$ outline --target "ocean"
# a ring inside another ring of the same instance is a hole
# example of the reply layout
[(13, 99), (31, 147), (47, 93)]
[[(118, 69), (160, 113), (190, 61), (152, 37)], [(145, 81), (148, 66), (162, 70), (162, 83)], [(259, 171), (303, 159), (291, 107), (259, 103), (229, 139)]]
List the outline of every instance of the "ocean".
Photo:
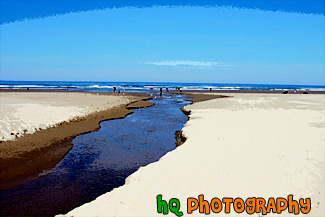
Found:
[(162, 82), (88, 82), (66, 81), (0, 81), (0, 89), (53, 89), (77, 91), (89, 91), (91, 92), (96, 91), (111, 92), (115, 86), (119, 91), (132, 92), (146, 92), (150, 90), (158, 90), (161, 88), (166, 88), (173, 89), (180, 88), (183, 90), (208, 90), (212, 87), (212, 90), (295, 90), (293, 89), (304, 91), (325, 91), (325, 86), (321, 85), (291, 85), (263, 84), (239, 84), (217, 83), (184, 83)]

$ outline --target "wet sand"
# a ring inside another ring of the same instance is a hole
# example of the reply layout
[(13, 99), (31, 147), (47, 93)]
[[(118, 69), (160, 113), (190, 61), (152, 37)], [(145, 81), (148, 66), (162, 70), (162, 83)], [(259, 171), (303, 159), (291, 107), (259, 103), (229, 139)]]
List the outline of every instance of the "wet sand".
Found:
[[(131, 113), (131, 108), (136, 108), (152, 106), (151, 102), (145, 101), (149, 98), (142, 95), (138, 96), (132, 94), (123, 96), (124, 100), (113, 103), (111, 97), (108, 101), (115, 106), (110, 106), (106, 104), (101, 104), (95, 105), (94, 109), (89, 111), (83, 116), (78, 116), (74, 117), (69, 121), (62, 121), (54, 126), (39, 130), (31, 134), (26, 134), (13, 140), (3, 141), (0, 144), (0, 186), (1, 190), (14, 187), (37, 178), (39, 173), (56, 165), (72, 147), (72, 139), (78, 135), (97, 130), (100, 128), (99, 123), (105, 120), (112, 119), (122, 118)], [(59, 94), (59, 98), (56, 98), (57, 102), (52, 102), (54, 105), (62, 103), (60, 100), (64, 94), (64, 97), (77, 97), (81, 98), (85, 95), (93, 95), (99, 97), (96, 93), (64, 93), (52, 92), (48, 93), (43, 91), (38, 92), (33, 92), (33, 97), (37, 100), (41, 100), (45, 93), (47, 98), (50, 94)], [(17, 96), (20, 98), (23, 93), (19, 91), (2, 93), (2, 102), (4, 98), (3, 96), (7, 93), (12, 97)], [(100, 93), (104, 98), (98, 98), (103, 100), (106, 96), (113, 95), (110, 93)], [(73, 103), (69, 104), (65, 99), (65, 107), (74, 106)], [(93, 98), (86, 97), (84, 103), (89, 104), (88, 100)], [(32, 113), (36, 118), (40, 111), (36, 111)], [(114, 96), (113, 100), (122, 98), (122, 96)], [(19, 100), (14, 103), (19, 107)], [(37, 95), (43, 95), (38, 99)], [(57, 112), (61, 112), (58, 108)]]
[[(286, 197), (290, 194), (294, 194), (294, 199), (311, 197), (311, 212), (307, 216), (324, 216), (324, 205), (325, 201), (324, 188), (325, 124), (325, 95), (306, 95), (260, 94), (250, 93), (246, 94), (228, 93), (230, 97), (210, 100), (186, 106), (184, 110), (189, 111), (191, 117), (182, 130), (187, 139), (184, 144), (173, 151), (168, 153), (157, 162), (141, 168), (126, 179), (125, 185), (115, 189), (99, 197), (95, 200), (71, 211), (65, 216), (162, 216), (157, 213), (156, 196), (162, 193), (164, 201), (177, 197), (181, 203), (181, 211), (187, 216), (186, 211), (187, 197), (197, 197), (201, 194), (205, 195), (204, 199), (209, 201), (214, 197), (239, 197), (243, 198), (254, 197)], [(270, 213), (269, 216), (288, 216), (287, 210), (280, 215)], [(244, 215), (238, 214), (232, 209), (231, 216)], [(219, 213), (218, 216), (229, 216), (229, 214)], [(192, 215), (199, 215), (197, 209)]]
[[(284, 94), (282, 93), (286, 90), (210, 90), (212, 91), (206, 90), (182, 90), (182, 93), (186, 93), (203, 94), (201, 93), (210, 94), (224, 94), (243, 93), (260, 93), (267, 94)], [(307, 94), (325, 94), (325, 91), (320, 91), (310, 90), (312, 91), (306, 90), (299, 90), (295, 93), (294, 92), (293, 90), (288, 90), (288, 92), (287, 94), (302, 94), (306, 93)], [(172, 92), (176, 92), (177, 94), (177, 91), (170, 91)]]

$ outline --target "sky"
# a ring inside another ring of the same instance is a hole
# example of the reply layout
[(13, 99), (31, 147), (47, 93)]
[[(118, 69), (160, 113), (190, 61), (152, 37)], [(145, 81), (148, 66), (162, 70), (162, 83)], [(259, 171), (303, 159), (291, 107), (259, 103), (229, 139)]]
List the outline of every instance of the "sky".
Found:
[(183, 4), (169, 6), (165, 4), (156, 4), (141, 6), (128, 5), (93, 8), (88, 7), (74, 10), (67, 8), (40, 14), (36, 8), (34, 14), (22, 14), (21, 10), (5, 7), (1, 8), (12, 13), (2, 13), (0, 29), (0, 80), (52, 81), (127, 81), (160, 82), (235, 83), (325, 85), (325, 16), (320, 11), (319, 2), (325, 3), (319, 0), (312, 8), (313, 0), (305, 7), (293, 4), (292, 9), (287, 4), (282, 11), (277, 1), (267, 1), (263, 6), (260, 1), (259, 5), (241, 6), (221, 4), (217, 5)]

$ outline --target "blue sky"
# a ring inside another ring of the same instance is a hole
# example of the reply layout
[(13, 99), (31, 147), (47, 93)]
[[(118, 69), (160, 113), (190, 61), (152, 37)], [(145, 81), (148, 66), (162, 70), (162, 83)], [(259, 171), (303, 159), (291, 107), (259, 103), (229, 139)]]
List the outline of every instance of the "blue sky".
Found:
[(66, 13), (56, 16), (46, 16), (41, 19), (33, 19), (15, 22), (4, 23), (0, 25), (1, 39), (0, 55), (1, 59), (1, 80), (46, 80), (89, 81), (140, 81), (183, 82), (239, 83), (289, 84), (298, 84), (325, 85), (325, 19), (323, 14), (302, 13), (230, 7), (178, 6), (171, 7), (163, 6), (151, 7), (125, 7)]

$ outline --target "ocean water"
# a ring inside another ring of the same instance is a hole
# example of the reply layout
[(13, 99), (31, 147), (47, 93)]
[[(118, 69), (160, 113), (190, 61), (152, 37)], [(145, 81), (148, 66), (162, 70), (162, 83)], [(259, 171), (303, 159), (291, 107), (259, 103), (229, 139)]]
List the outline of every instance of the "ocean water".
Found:
[(111, 92), (114, 86), (115, 87), (122, 92), (146, 92), (152, 90), (157, 90), (157, 91), (161, 88), (167, 88), (171, 89), (180, 88), (184, 90), (208, 90), (211, 88), (214, 90), (293, 90), (293, 89), (305, 91), (325, 91), (325, 86), (319, 85), (292, 85), (260, 84), (238, 84), (216, 83), (182, 83), (160, 82), (83, 82), (55, 81), (0, 81), (0, 89), (46, 89), (53, 89), (77, 91), (98, 91)]

